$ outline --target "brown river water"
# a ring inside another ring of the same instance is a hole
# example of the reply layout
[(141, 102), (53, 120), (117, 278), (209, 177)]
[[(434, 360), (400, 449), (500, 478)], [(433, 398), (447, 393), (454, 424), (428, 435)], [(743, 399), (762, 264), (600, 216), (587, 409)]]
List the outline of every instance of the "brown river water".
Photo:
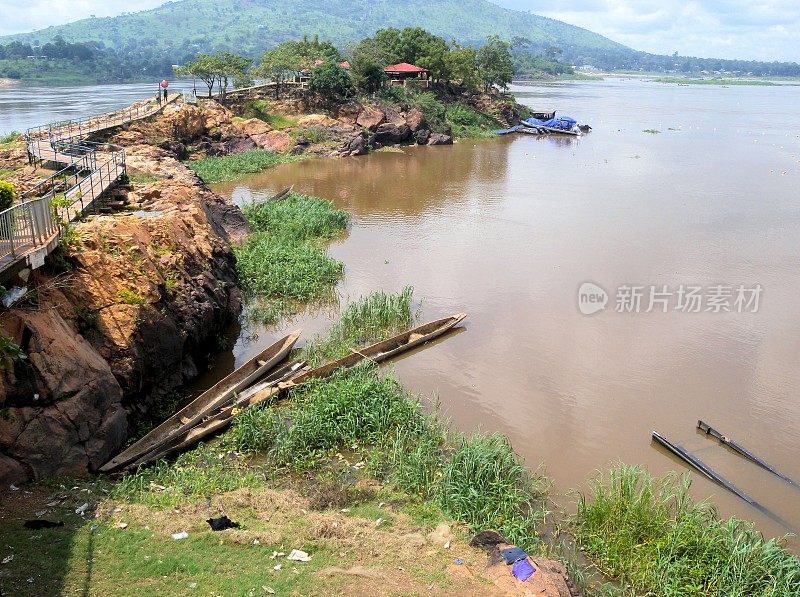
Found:
[[(396, 290), (411, 283), (427, 320), (466, 310), (466, 331), (392, 364), (401, 380), (410, 390), (438, 398), (454, 429), (504, 432), (532, 469), (540, 466), (553, 479), (555, 500), (570, 510), (569, 489), (585, 489), (587, 480), (615, 461), (641, 464), (655, 474), (686, 468), (650, 442), (653, 429), (686, 447), (786, 522), (776, 522), (716, 485), (693, 474), (695, 498), (711, 498), (722, 514), (753, 519), (767, 536), (800, 529), (800, 492), (694, 431), (701, 417), (795, 479), (800, 479), (800, 171), (800, 87), (683, 87), (636, 81), (611, 80), (513, 88), (520, 102), (539, 108), (555, 108), (594, 126), (594, 132), (580, 139), (517, 136), (346, 159), (316, 160), (287, 165), (216, 189), (238, 202), (258, 201), (293, 183), (297, 191), (328, 198), (353, 215), (347, 235), (331, 244), (330, 253), (347, 267), (338, 289), (343, 301), (377, 289)], [(305, 312), (279, 328), (243, 332), (230, 353), (221, 357), (217, 375), (253, 356), (286, 328), (304, 327), (306, 338), (328, 327), (337, 309)], [(589, 280), (610, 293), (606, 309), (588, 317), (579, 310), (578, 288)], [(701, 313), (677, 311), (678, 289), (700, 286)], [(617, 313), (622, 284), (644, 293), (640, 307)], [(735, 304), (739, 286), (761, 289), (757, 304)], [(649, 311), (650, 288), (676, 293)]]

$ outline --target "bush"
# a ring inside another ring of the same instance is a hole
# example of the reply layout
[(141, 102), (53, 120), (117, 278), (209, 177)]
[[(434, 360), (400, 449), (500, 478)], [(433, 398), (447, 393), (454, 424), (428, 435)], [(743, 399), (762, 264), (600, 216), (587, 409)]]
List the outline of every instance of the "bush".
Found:
[[(22, 134), (16, 130), (11, 132), (4, 135), (0, 135), (0, 145), (5, 144), (12, 143), (22, 138)], [(12, 76), (8, 78), (13, 78)]]
[(13, 205), (16, 195), (16, 190), (13, 184), (9, 182), (0, 180), (0, 210), (7, 209)]

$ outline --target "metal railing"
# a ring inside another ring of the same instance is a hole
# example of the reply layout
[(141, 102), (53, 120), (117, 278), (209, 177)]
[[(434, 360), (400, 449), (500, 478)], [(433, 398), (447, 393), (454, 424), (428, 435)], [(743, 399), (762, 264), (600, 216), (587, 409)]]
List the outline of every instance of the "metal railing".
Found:
[(151, 100), (120, 110), (77, 120), (63, 121), (27, 129), (25, 137), (29, 160), (65, 164), (63, 168), (22, 194), (20, 203), (0, 212), (0, 273), (39, 247), (48, 245), (48, 251), (61, 232), (62, 224), (80, 217), (87, 208), (96, 205), (96, 201), (125, 171), (125, 152), (122, 146), (88, 141), (84, 139), (94, 133), (152, 116), (180, 98), (179, 93), (162, 102)]
[(13, 260), (25, 253), (31, 248), (47, 244), (60, 230), (60, 222), (55, 216), (52, 204), (53, 195), (48, 195), (37, 199), (18, 204), (0, 212), (0, 263), (8, 257)]

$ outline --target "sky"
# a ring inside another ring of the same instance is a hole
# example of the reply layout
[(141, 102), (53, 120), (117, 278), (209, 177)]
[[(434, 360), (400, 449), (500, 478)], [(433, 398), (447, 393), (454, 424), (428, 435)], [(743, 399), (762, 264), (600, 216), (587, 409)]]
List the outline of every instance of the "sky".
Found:
[(800, 0), (493, 0), (498, 4), (518, 10), (528, 11), (567, 22), (594, 31), (632, 48), (659, 54), (671, 54), (676, 51), (680, 54), (690, 56), (800, 62)]
[[(676, 51), (680, 54), (707, 57), (792, 61), (800, 62), (800, 0), (490, 0), (505, 7), (536, 13), (587, 28), (633, 48), (659, 54), (671, 54)], [(163, 4), (164, 0), (73, 0), (0, 0), (0, 35), (30, 31), (91, 16), (113, 16), (126, 11), (143, 10)]]

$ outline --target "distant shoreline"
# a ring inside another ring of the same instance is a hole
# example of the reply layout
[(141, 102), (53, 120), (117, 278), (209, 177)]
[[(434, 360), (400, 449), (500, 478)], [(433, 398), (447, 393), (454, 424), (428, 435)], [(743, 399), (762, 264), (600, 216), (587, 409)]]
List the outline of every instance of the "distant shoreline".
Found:
[(4, 78), (0, 78), (0, 89), (10, 88), (17, 87), (21, 85), (21, 81), (14, 79)]

